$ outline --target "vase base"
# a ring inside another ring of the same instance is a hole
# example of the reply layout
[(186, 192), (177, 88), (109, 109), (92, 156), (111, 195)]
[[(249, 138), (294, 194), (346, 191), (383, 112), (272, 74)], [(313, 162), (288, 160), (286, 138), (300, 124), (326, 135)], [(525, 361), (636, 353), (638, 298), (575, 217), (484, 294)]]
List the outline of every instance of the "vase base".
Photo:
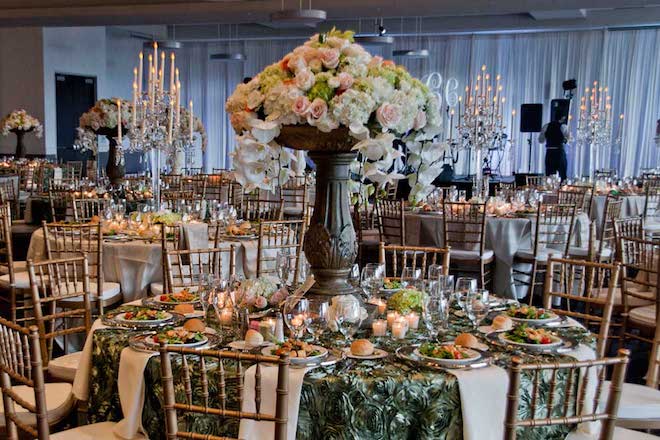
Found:
[(359, 290), (350, 284), (347, 279), (348, 277), (348, 270), (313, 269), (313, 272), (316, 279), (315, 283), (309, 291), (309, 294), (319, 296), (331, 296), (351, 294), (358, 294)]

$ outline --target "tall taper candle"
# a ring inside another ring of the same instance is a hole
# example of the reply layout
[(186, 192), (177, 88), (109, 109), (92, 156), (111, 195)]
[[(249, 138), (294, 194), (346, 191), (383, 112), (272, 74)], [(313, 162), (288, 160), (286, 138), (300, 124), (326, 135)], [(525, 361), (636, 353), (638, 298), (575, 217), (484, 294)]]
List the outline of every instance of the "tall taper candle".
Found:
[(170, 145), (172, 144), (173, 121), (174, 109), (174, 108), (170, 106), (169, 112), (168, 131), (167, 144)]
[(179, 131), (180, 129), (180, 120), (181, 98), (181, 83), (177, 81), (176, 88), (176, 122), (175, 126)]
[[(154, 59), (154, 68), (155, 72), (158, 72), (158, 43), (156, 42), (155, 41), (153, 45), (154, 49), (153, 57)], [(155, 77), (154, 80), (156, 79)]]
[(164, 90), (164, 85), (165, 65), (165, 53), (163, 50), (161, 53), (161, 67), (160, 90), (161, 94)]
[(171, 59), (170, 67), (171, 71), (170, 72), (170, 85), (169, 83), (170, 91), (170, 95), (171, 93), (173, 98), (173, 96), (175, 83), (175, 55), (172, 51), (170, 61)]
[(121, 149), (122, 141), (122, 124), (121, 111), (122, 113), (121, 104), (121, 99), (117, 99), (117, 118), (118, 140), (118, 144)]
[(138, 94), (140, 97), (140, 101), (141, 99), (142, 90), (143, 74), (143, 54), (141, 51), (139, 54), (138, 79)]
[(194, 119), (193, 110), (193, 102), (194, 101), (190, 100), (189, 105), (189, 133), (190, 143), (194, 142), (193, 141), (193, 117)]
[(133, 86), (133, 93), (132, 114), (132, 128), (134, 129), (136, 128), (137, 116), (138, 85), (134, 81)]

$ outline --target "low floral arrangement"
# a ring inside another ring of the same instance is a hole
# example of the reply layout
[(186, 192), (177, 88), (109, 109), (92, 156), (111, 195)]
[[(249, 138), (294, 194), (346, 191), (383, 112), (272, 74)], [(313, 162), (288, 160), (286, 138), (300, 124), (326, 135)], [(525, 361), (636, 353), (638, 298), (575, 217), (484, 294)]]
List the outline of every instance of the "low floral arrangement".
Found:
[(424, 293), (418, 290), (412, 289), (401, 289), (390, 297), (387, 302), (388, 308), (402, 314), (406, 314), (412, 311), (421, 312), (422, 310), (422, 304)]
[(250, 279), (242, 281), (240, 286), (236, 292), (235, 298), (236, 304), (240, 307), (245, 307), (254, 310), (262, 310), (271, 306), (275, 306), (282, 302), (288, 295), (287, 288), (279, 289), (277, 283), (272, 279), (267, 277), (263, 277), (258, 279)]
[[(118, 116), (117, 105), (118, 98), (109, 99), (105, 98), (97, 101), (87, 112), (83, 113), (79, 119), (79, 127), (77, 130), (77, 138), (74, 146), (81, 151), (92, 151), (95, 155), (98, 149), (97, 140), (97, 136), (105, 134), (104, 131), (117, 135)], [(122, 99), (121, 108), (122, 131), (125, 132), (129, 127), (132, 115), (131, 103)]]
[(23, 109), (13, 111), (7, 115), (0, 121), (0, 125), (3, 136), (7, 136), (10, 132), (35, 132), (36, 137), (41, 138), (43, 133), (43, 127), (38, 119), (30, 115)]
[(441, 119), (437, 97), (422, 83), (410, 75), (405, 68), (379, 56), (372, 56), (361, 46), (355, 43), (351, 31), (341, 32), (334, 29), (328, 33), (315, 35), (280, 61), (267, 67), (246, 84), (240, 84), (225, 105), (237, 137), (238, 146), (232, 155), (238, 181), (248, 190), (256, 188), (271, 189), (284, 184), (293, 173), (291, 163), (296, 160), (291, 151), (283, 148), (276, 141), (283, 127), (301, 125), (315, 127), (321, 132), (328, 133), (343, 127), (348, 129), (355, 142), (354, 150), (360, 153), (352, 168), (358, 178), (352, 190), (373, 194), (375, 188), (366, 186), (366, 179), (380, 186), (406, 176), (392, 171), (394, 161), (404, 155), (392, 145), (395, 139), (399, 139), (406, 144), (408, 177), (412, 190), (411, 199), (425, 197), (433, 188), (430, 183), (440, 173), (444, 146), (434, 142), (441, 129)]

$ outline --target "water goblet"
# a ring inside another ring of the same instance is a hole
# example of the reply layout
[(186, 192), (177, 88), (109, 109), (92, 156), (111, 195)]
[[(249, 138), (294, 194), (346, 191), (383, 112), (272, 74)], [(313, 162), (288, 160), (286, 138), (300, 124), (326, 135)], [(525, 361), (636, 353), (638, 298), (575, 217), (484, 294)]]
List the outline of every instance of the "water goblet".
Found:
[(287, 285), (291, 270), (291, 257), (288, 249), (281, 249), (276, 256), (276, 268), (280, 283), (280, 287)]
[(438, 338), (440, 332), (444, 332), (448, 329), (449, 315), (449, 296), (450, 292), (441, 289), (436, 285), (438, 287), (438, 291), (437, 291), (425, 296), (422, 303), (422, 320), (426, 328), (430, 338), (434, 340)]
[(468, 317), (476, 329), (486, 316), (488, 315), (490, 307), (489, 302), (489, 291), (484, 289), (479, 289), (468, 293), (465, 302), (465, 310)]
[(350, 270), (349, 275), (348, 279), (350, 285), (356, 288), (360, 286), (360, 282), (361, 276), (359, 265), (356, 262), (351, 268), (351, 272)]
[(378, 288), (380, 288), (382, 285), (384, 277), (384, 265), (379, 264), (375, 263), (367, 263), (363, 269), (361, 275), (361, 285), (363, 289), (368, 295), (370, 297), (374, 295)]
[(362, 312), (359, 300), (356, 298), (346, 294), (346, 298), (336, 298), (335, 301), (334, 320), (340, 332), (345, 337), (345, 344), (347, 344), (351, 341), (353, 336), (359, 328), (362, 321)]
[(408, 286), (417, 287), (418, 282), (422, 277), (422, 270), (419, 268), (408, 267), (404, 267), (402, 270), (400, 279), (402, 283), (407, 287)]
[(428, 268), (428, 279), (432, 281), (439, 281), (440, 277), (440, 276), (444, 274), (444, 269), (442, 265), (436, 264), (431, 264)]
[(465, 277), (459, 277), (456, 282), (455, 293), (455, 299), (461, 309), (465, 310), (465, 303), (466, 297), (468, 293), (473, 292), (477, 289), (477, 280), (473, 278)]
[(295, 339), (300, 339), (303, 335), (304, 331), (309, 324), (309, 300), (305, 298), (300, 298), (295, 296), (291, 296), (285, 300), (283, 308), (283, 315), (284, 321)]
[(307, 322), (307, 331), (312, 335), (314, 342), (318, 342), (321, 336), (327, 328), (329, 321), (330, 305), (329, 301), (321, 299), (309, 299), (309, 312), (308, 314), (309, 318)]

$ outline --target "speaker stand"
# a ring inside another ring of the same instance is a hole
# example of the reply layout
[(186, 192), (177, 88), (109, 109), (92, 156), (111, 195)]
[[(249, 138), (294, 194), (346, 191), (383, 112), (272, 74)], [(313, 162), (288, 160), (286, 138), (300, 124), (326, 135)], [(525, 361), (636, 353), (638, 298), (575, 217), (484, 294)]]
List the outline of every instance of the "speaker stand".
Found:
[(529, 133), (529, 136), (527, 141), (529, 150), (528, 163), (528, 173), (532, 173), (531, 165), (532, 163), (532, 133)]

